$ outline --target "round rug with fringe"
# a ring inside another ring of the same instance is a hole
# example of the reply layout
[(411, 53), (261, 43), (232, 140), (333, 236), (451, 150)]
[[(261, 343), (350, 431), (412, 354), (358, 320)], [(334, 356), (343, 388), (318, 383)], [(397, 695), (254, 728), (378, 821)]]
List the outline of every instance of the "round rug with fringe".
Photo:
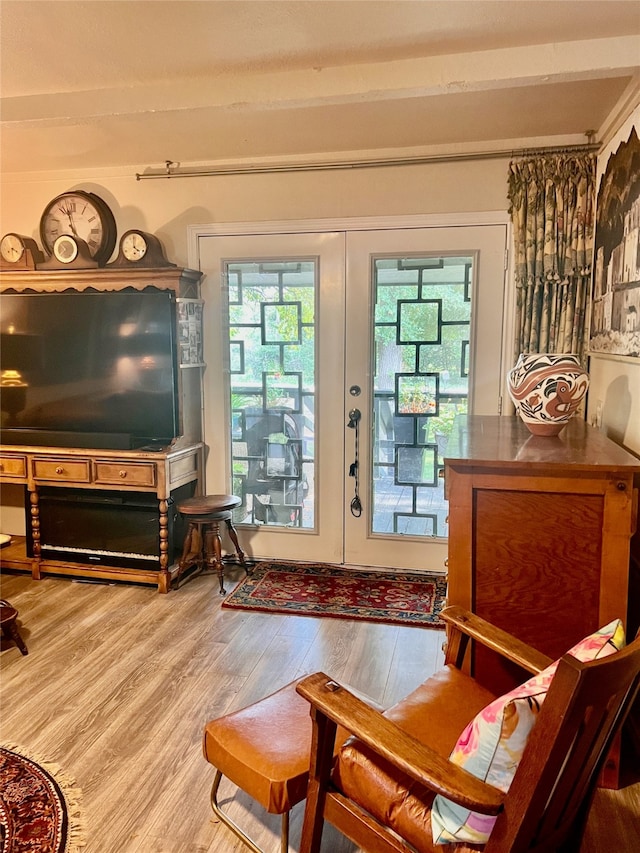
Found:
[(80, 792), (73, 781), (63, 773), (57, 765), (42, 760), (20, 747), (0, 745), (0, 850), (4, 853), (74, 853), (84, 846), (80, 810)]

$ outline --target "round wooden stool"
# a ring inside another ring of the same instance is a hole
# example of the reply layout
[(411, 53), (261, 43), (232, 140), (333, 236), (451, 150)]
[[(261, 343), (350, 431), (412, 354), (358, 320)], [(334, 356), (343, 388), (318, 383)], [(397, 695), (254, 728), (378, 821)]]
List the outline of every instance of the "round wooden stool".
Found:
[(219, 525), (221, 521), (225, 522), (230, 537), (235, 547), (235, 556), (244, 569), (248, 573), (245, 555), (240, 547), (236, 531), (232, 521), (232, 510), (240, 505), (241, 499), (233, 495), (203, 495), (180, 501), (177, 505), (177, 509), (189, 522), (188, 529), (185, 537), (182, 554), (175, 580), (176, 589), (184, 572), (195, 563), (197, 568), (192, 577), (207, 569), (218, 574), (220, 586), (220, 594), (225, 594), (224, 583), (224, 570)]
[(18, 614), (18, 610), (5, 600), (0, 600), (0, 624), (3, 635), (14, 642), (23, 655), (28, 655), (28, 650), (18, 631), (16, 624), (15, 625)]

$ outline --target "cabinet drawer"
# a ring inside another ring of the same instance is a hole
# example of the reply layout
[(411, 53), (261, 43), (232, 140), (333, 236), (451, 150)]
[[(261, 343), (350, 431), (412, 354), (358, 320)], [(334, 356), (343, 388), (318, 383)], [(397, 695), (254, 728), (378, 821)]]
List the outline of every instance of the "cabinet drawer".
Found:
[(33, 461), (33, 467), (34, 479), (52, 481), (90, 483), (90, 459), (77, 459), (36, 457)]
[(0, 476), (8, 478), (26, 478), (27, 474), (27, 460), (26, 456), (10, 456), (0, 455)]
[(152, 463), (123, 463), (107, 461), (95, 461), (95, 483), (125, 486), (141, 486), (154, 487), (156, 483), (156, 466)]

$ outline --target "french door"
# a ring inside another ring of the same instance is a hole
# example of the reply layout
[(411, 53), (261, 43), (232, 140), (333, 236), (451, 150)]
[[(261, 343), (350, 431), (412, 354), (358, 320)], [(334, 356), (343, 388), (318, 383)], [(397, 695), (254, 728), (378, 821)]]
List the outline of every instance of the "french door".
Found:
[(212, 493), (234, 491), (243, 501), (235, 519), (249, 553), (253, 556), (442, 571), (446, 557), (447, 509), (443, 494), (443, 458), (458, 413), (497, 414), (501, 392), (506, 224), (198, 237), (205, 304), (205, 440), (208, 447), (206, 490)]

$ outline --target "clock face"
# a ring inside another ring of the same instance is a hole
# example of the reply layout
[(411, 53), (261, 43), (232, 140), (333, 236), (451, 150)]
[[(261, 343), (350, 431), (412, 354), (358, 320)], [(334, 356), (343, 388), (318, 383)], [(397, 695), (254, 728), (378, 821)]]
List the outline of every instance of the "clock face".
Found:
[(22, 239), (17, 234), (9, 233), (4, 236), (0, 243), (0, 254), (3, 259), (10, 263), (17, 263), (23, 256), (25, 249)]
[(53, 253), (55, 258), (62, 263), (71, 263), (77, 256), (79, 251), (77, 242), (74, 238), (67, 235), (60, 235), (55, 241), (53, 247)]
[(124, 235), (121, 245), (121, 249), (124, 256), (127, 260), (134, 262), (143, 258), (147, 251), (148, 246), (146, 240), (143, 235), (135, 231), (131, 231)]
[(51, 254), (56, 238), (66, 235), (81, 239), (87, 243), (91, 257), (99, 263), (107, 262), (115, 246), (116, 234), (115, 221), (109, 208), (98, 196), (82, 191), (73, 191), (62, 194), (49, 203), (42, 215), (40, 225), (41, 238), (47, 251)]

